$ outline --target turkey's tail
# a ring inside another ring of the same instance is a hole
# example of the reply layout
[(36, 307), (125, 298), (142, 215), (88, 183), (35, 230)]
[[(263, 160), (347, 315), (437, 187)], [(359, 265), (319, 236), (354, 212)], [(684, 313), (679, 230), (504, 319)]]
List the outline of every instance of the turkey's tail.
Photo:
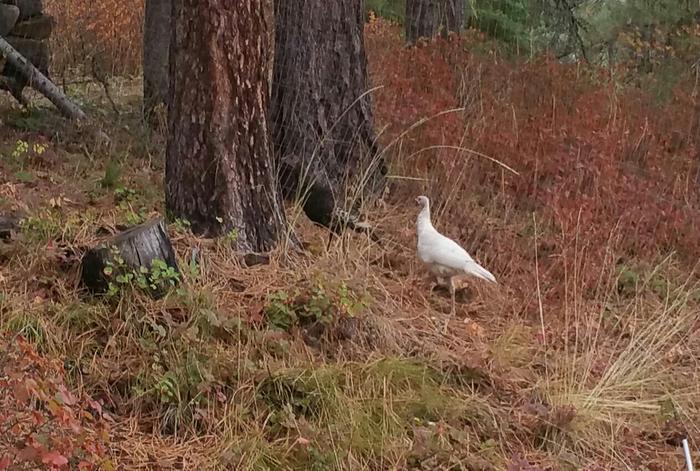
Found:
[(474, 261), (470, 261), (465, 265), (464, 269), (465, 273), (485, 280), (493, 283), (497, 283), (494, 275)]

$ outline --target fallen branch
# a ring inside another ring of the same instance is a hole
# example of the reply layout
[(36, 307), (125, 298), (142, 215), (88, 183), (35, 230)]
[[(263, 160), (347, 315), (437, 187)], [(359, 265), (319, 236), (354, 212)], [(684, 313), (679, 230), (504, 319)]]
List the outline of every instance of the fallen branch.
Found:
[(13, 47), (4, 38), (0, 37), (0, 53), (29, 80), (29, 84), (52, 102), (61, 112), (65, 116), (70, 119), (77, 120), (84, 120), (86, 116), (82, 109), (61, 92), (59, 88), (35, 67), (32, 63), (27, 60)]

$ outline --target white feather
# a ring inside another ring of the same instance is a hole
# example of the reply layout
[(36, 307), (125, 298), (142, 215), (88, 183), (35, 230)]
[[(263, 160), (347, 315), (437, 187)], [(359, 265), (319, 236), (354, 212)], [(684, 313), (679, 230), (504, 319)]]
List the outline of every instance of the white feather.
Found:
[(474, 261), (474, 260), (461, 246), (451, 239), (439, 233), (434, 227), (430, 219), (429, 199), (423, 195), (417, 199), (423, 207), (417, 218), (417, 232), (418, 240), (417, 249), (419, 258), (428, 266), (433, 274), (442, 278), (451, 278), (457, 275), (466, 274), (496, 283), (494, 275)]

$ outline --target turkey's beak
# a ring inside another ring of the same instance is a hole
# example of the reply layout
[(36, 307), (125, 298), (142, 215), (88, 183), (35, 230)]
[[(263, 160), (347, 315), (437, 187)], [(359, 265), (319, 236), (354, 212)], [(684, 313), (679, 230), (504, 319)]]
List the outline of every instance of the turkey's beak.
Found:
[(416, 204), (420, 205), (420, 199), (418, 198), (415, 199)]

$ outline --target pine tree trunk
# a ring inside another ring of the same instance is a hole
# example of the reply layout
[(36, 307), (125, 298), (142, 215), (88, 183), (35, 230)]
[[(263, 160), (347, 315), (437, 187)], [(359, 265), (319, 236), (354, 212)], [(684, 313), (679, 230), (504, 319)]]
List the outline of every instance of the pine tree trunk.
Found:
[(152, 116), (154, 109), (160, 105), (167, 105), (169, 82), (169, 46), (171, 35), (171, 28), (172, 0), (146, 0), (145, 9), (144, 28), (143, 73), (144, 115), (148, 120)]
[(262, 0), (176, 0), (173, 12), (173, 34), (170, 51), (171, 86), (169, 104), (169, 135), (166, 156), (166, 206), (173, 216), (188, 220), (194, 232), (207, 237), (213, 237), (236, 230), (239, 250), (258, 252), (270, 250), (283, 232), (285, 220), (277, 190), (267, 131), (268, 79), (268, 38)]
[(405, 18), (406, 34), (406, 38), (409, 44), (414, 44), (420, 37), (429, 38), (437, 36), (439, 34), (446, 35), (450, 32), (462, 32), (464, 25), (466, 12), (465, 9), (465, 0), (406, 0), (406, 13)]
[[(324, 179), (323, 185), (332, 188), (338, 198), (346, 191), (352, 195), (353, 188), (347, 188), (346, 183), (375, 193), (383, 189), (385, 168), (378, 156), (372, 109), (372, 99), (369, 88), (363, 31), (364, 2), (360, 0), (285, 0), (274, 2), (275, 24), (276, 32), (272, 90), (271, 123), (275, 153), (280, 165), (280, 177), (285, 196), (293, 196), (301, 184), (311, 183), (307, 179)], [(359, 184), (357, 177), (371, 175), (369, 184)]]

